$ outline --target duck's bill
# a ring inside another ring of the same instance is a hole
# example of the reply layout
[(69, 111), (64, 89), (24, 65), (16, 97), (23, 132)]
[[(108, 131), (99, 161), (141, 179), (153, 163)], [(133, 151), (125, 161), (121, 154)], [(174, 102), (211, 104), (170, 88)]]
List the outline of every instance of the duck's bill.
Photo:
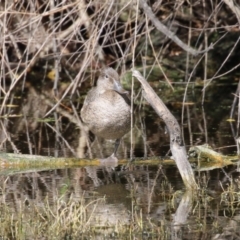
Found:
[(116, 81), (114, 81), (114, 91), (115, 91), (121, 94), (128, 94), (128, 90), (127, 92), (122, 86), (120, 82)]

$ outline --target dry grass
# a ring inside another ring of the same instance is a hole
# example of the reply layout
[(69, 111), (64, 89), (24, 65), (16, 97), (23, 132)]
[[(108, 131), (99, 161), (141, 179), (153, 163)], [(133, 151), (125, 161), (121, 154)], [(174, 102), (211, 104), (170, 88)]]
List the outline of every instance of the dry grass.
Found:
[[(152, 16), (144, 7), (144, 1), (122, 1), (117, 3), (113, 0), (91, 1), (59, 0), (42, 1), (38, 0), (22, 1), (0, 1), (0, 61), (1, 67), (0, 76), (1, 80), (0, 85), (1, 106), (0, 110), (1, 142), (0, 149), (33, 154), (42, 154), (41, 150), (45, 142), (53, 138), (62, 144), (59, 149), (68, 148), (72, 155), (76, 155), (76, 148), (85, 148), (80, 140), (78, 146), (73, 146), (63, 133), (69, 126), (64, 121), (67, 117), (74, 126), (70, 130), (73, 138), (77, 138), (76, 124), (82, 130), (78, 115), (83, 97), (86, 90), (95, 80), (99, 69), (105, 66), (111, 66), (121, 72), (127, 88), (132, 91), (132, 102), (137, 102), (139, 112), (145, 107), (142, 100), (140, 86), (134, 82), (129, 69), (134, 68), (140, 70), (146, 79), (152, 82), (154, 89), (160, 94), (159, 88), (176, 96), (182, 105), (181, 118), (182, 126), (186, 125), (190, 136), (197, 124), (204, 138), (203, 142), (209, 142), (207, 120), (207, 116), (203, 115), (201, 121), (187, 104), (189, 93), (194, 86), (198, 85), (201, 89), (203, 94), (195, 101), (200, 104), (206, 102), (205, 93), (207, 89), (217, 95), (211, 87), (214, 82), (233, 74), (228, 81), (232, 83), (239, 78), (239, 24), (238, 11), (228, 4), (234, 2), (218, 0), (213, 3), (205, 0), (197, 1), (157, 1), (148, 3), (151, 8)], [(141, 138), (147, 138), (142, 126), (134, 140), (132, 131), (129, 138), (131, 143), (131, 156), (135, 143)], [(26, 144), (23, 151), (14, 138), (15, 135), (23, 134)], [(189, 49), (193, 48), (197, 51), (206, 51), (212, 42), (214, 49), (193, 57)], [(159, 30), (159, 22), (163, 23), (172, 34), (169, 38)], [(154, 150), (145, 142), (144, 156), (149, 152), (154, 156)], [(232, 115), (237, 107), (238, 87), (232, 109)], [(184, 51), (175, 37), (187, 46)], [(179, 91), (178, 84), (184, 85), (185, 91)], [(193, 117), (200, 121), (196, 124), (190, 122)], [(239, 121), (234, 128), (238, 137)], [(36, 132), (40, 134), (32, 141), (31, 137)], [(159, 146), (159, 139), (151, 139), (155, 144)], [(43, 118), (50, 122), (44, 123), (40, 122)], [(190, 144), (193, 145), (193, 139), (190, 137)], [(162, 82), (166, 82), (164, 89)], [(123, 157), (129, 157), (124, 153)]]
[[(124, 1), (117, 3), (112, 0), (92, 1), (76, 1), (72, 0), (66, 1), (33, 1), (2, 1), (0, 5), (1, 59), (1, 88), (4, 99), (1, 111), (2, 113), (11, 91), (19, 84), (25, 87), (27, 75), (37, 66), (54, 69), (54, 90), (58, 91), (59, 78), (64, 69), (69, 72), (74, 70), (76, 74), (73, 78), (68, 74), (69, 81), (74, 80), (63, 93), (72, 95), (86, 78), (85, 74), (89, 70), (98, 69), (105, 65), (111, 65), (124, 71), (132, 67), (141, 67), (145, 74), (147, 69), (159, 68), (162, 76), (170, 83), (164, 59), (170, 59), (184, 52), (179, 47), (168, 40), (144, 15), (142, 11), (143, 1)], [(211, 42), (216, 46), (220, 40), (223, 41), (226, 33), (237, 31), (237, 15), (232, 14), (231, 9), (221, 1), (216, 1), (214, 6), (203, 0), (196, 3), (181, 1), (176, 3), (170, 1), (156, 2), (151, 6), (154, 14), (166, 25), (168, 29), (177, 35), (186, 45), (202, 49), (207, 49)], [(187, 53), (185, 66), (176, 66), (180, 71), (185, 71), (185, 80), (191, 77), (193, 69), (197, 67), (201, 56), (192, 62), (191, 56)], [(229, 58), (230, 54), (215, 73), (210, 74), (207, 68), (209, 55), (205, 54), (204, 80), (211, 77), (216, 78), (221, 69)], [(232, 47), (231, 52), (236, 46), (237, 42)], [(228, 16), (232, 16), (229, 20)]]
[[(98, 197), (96, 200), (87, 200), (87, 198), (75, 199), (62, 196), (61, 198), (55, 199), (53, 203), (50, 204), (47, 197), (41, 204), (34, 204), (27, 201), (22, 201), (18, 203), (18, 208), (14, 209), (11, 205), (1, 203), (0, 208), (1, 212), (0, 225), (0, 235), (6, 239), (84, 239), (109, 238), (114, 237), (118, 239), (131, 239), (131, 237), (140, 237), (143, 235), (154, 238), (162, 232), (162, 236), (166, 235), (165, 231), (167, 226), (163, 226), (159, 227), (149, 219), (149, 221), (144, 220), (140, 209), (136, 209), (131, 212), (122, 213), (118, 207), (116, 212), (105, 203), (105, 198)], [(107, 212), (102, 211), (107, 207)]]

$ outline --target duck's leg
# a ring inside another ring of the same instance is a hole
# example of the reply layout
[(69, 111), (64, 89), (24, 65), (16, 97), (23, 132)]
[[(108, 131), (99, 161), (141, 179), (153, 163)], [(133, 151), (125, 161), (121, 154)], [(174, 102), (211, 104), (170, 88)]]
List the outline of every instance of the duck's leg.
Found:
[(115, 142), (114, 147), (114, 151), (111, 156), (108, 157), (104, 159), (100, 159), (101, 164), (106, 166), (115, 167), (118, 165), (118, 160), (116, 156), (117, 151), (120, 144), (120, 140), (122, 139), (116, 139)]
[(120, 144), (121, 139), (116, 139), (115, 142), (114, 147), (114, 151), (112, 155), (111, 156), (116, 158), (117, 151)]

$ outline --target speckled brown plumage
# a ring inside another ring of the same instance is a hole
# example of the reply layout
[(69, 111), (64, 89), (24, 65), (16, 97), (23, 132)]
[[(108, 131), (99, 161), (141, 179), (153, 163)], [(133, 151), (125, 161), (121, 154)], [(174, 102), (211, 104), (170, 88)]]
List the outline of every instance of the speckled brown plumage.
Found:
[[(81, 112), (81, 117), (84, 123), (88, 128), (92, 132), (97, 136), (107, 139), (116, 139), (119, 144), (119, 139), (123, 137), (126, 133), (130, 131), (131, 125), (131, 119), (130, 102), (127, 96), (127, 92), (123, 89), (120, 83), (119, 76), (115, 70), (111, 68), (107, 68), (102, 71), (100, 76), (98, 79), (97, 86), (91, 89), (88, 93), (84, 102)], [(115, 146), (114, 157), (118, 146)]]

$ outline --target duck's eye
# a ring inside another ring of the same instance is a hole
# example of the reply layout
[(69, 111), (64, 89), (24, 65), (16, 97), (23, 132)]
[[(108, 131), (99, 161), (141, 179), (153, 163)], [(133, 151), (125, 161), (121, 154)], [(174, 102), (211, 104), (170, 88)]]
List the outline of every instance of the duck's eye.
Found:
[(105, 75), (105, 78), (108, 79), (110, 77), (107, 75)]

